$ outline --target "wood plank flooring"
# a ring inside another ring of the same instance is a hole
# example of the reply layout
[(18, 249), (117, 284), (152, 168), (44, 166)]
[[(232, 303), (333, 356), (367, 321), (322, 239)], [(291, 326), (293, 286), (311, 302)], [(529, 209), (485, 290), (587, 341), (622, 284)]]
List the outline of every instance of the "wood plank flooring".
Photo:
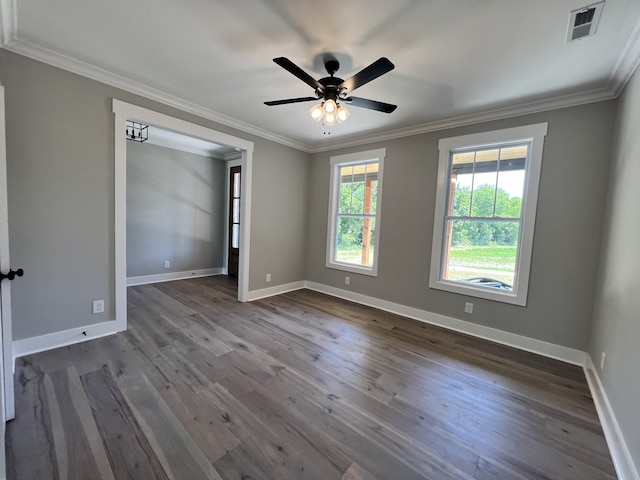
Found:
[(521, 479), (616, 479), (613, 466), (586, 382), (581, 368), (455, 333), (306, 290), (294, 292), (246, 304), (237, 303), (235, 286), (225, 277), (210, 277), (128, 288), (130, 329), (125, 333), (18, 359), (15, 377), (17, 417), (7, 425), (6, 445), (9, 480), (67, 479), (286, 480)]

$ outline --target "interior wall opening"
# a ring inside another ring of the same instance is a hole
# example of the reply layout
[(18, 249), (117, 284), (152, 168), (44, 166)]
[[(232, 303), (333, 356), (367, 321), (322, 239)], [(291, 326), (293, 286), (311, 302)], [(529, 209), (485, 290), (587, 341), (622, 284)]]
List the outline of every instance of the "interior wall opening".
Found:
[[(188, 122), (163, 114), (114, 99), (113, 108), (115, 119), (115, 190), (114, 197), (115, 229), (115, 306), (117, 327), (118, 331), (126, 330), (127, 306), (126, 290), (127, 284), (127, 148), (126, 125), (127, 121), (133, 121), (148, 125), (170, 139), (165, 142), (180, 141), (207, 147), (214, 145), (220, 146), (229, 164), (240, 165), (242, 170), (241, 183), (242, 198), (239, 213), (242, 220), (238, 229), (238, 246), (240, 251), (237, 276), (238, 284), (238, 301), (247, 301), (248, 286), (250, 214), (251, 173), (253, 146), (252, 142)], [(225, 209), (229, 211), (228, 184), (225, 190)], [(227, 226), (225, 230), (225, 245), (229, 244), (229, 231)], [(225, 265), (228, 260), (229, 252), (227, 247), (223, 253)]]

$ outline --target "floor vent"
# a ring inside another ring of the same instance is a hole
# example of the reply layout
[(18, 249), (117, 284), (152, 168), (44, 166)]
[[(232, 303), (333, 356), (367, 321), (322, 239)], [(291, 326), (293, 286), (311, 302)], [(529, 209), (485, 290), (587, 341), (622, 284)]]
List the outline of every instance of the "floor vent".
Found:
[(604, 1), (575, 10), (570, 13), (569, 24), (566, 41), (568, 42), (594, 35), (596, 32), (597, 27), (601, 14), (604, 5)]

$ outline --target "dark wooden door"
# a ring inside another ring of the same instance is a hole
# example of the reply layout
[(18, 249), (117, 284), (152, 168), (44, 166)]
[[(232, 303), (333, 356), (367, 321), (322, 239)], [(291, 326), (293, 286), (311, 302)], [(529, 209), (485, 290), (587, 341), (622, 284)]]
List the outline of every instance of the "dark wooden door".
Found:
[(240, 228), (241, 175), (241, 166), (236, 166), (230, 168), (230, 191), (229, 214), (229, 241), (228, 272), (228, 276), (237, 277), (238, 273), (240, 249), (239, 250)]

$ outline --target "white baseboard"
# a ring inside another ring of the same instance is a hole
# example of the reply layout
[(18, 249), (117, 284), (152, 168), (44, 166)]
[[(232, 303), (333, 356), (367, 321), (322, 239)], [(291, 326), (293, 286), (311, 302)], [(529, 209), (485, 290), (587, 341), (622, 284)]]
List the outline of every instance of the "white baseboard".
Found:
[(189, 278), (193, 278), (217, 275), (222, 275), (226, 273), (226, 269), (222, 267), (218, 267), (216, 268), (193, 270), (178, 272), (174, 272), (163, 274), (159, 274), (143, 276), (131, 277), (127, 277), (126, 285), (130, 286), (148, 284), (177, 280), (181, 280)]
[(247, 301), (251, 301), (260, 299), (281, 294), (300, 289), (305, 288), (307, 282), (303, 281), (280, 285), (263, 289), (250, 291), (248, 292)]
[(640, 480), (640, 476), (627, 445), (612, 407), (594, 364), (590, 355), (586, 353), (586, 361), (584, 366), (584, 370), (605, 436), (619, 480)]
[(15, 359), (22, 356), (53, 349), (73, 344), (114, 334), (118, 332), (116, 320), (112, 320), (85, 326), (24, 339), (16, 340), (12, 341), (12, 352), (15, 366)]
[(313, 282), (305, 282), (306, 288), (369, 306), (458, 332), (485, 339), (494, 342), (566, 362), (575, 365), (584, 366), (586, 357), (585, 352), (488, 327), (470, 322), (395, 303), (337, 288)]

